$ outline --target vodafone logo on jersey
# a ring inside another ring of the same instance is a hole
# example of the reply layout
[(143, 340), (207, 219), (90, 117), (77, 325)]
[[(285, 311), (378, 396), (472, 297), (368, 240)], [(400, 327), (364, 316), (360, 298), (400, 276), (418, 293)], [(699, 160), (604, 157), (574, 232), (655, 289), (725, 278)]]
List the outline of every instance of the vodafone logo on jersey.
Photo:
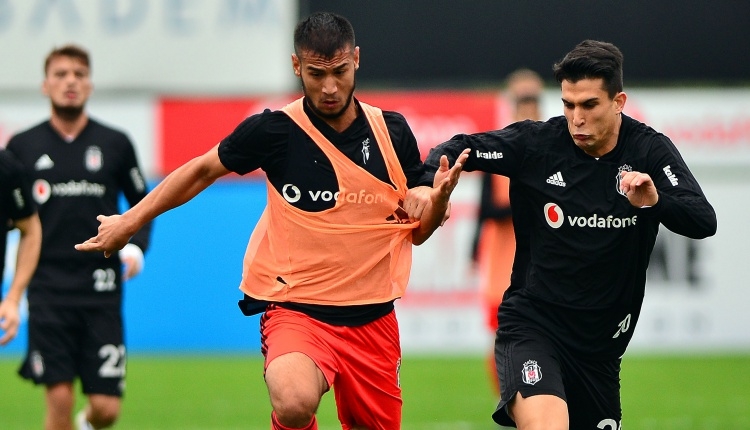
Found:
[(558, 205), (554, 203), (547, 203), (544, 207), (545, 218), (547, 222), (551, 227), (556, 229), (560, 227), (564, 221), (564, 217), (562, 209)]
[[(612, 215), (601, 215), (594, 213), (595, 214), (582, 216), (568, 215), (567, 218), (568, 222), (571, 227), (608, 229), (612, 228), (617, 229), (635, 226), (637, 222), (637, 215), (626, 217), (616, 217)], [(544, 207), (544, 214), (546, 220), (549, 226), (556, 229), (561, 227), (566, 219), (560, 206), (555, 203), (547, 203)]]
[(47, 181), (43, 179), (38, 179), (33, 183), (32, 193), (34, 200), (39, 204), (43, 204), (47, 202), (53, 194), (57, 197), (74, 197), (81, 196), (101, 198), (106, 192), (106, 186), (102, 184), (89, 182), (85, 180), (77, 181), (72, 180), (64, 183), (59, 183), (51, 184)]
[(289, 184), (285, 184), (282, 189), (282, 192), (284, 199), (290, 203), (295, 203), (299, 201), (302, 195), (301, 191), (295, 185)]
[(35, 201), (39, 204), (44, 204), (48, 200), (51, 195), (51, 186), (46, 180), (42, 179), (37, 179), (34, 183), (32, 190), (32, 193)]

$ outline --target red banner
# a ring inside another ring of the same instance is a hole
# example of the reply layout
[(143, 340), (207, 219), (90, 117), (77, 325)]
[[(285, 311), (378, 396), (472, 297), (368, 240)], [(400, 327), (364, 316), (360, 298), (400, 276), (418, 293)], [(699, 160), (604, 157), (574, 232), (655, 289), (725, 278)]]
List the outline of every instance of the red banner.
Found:
[[(299, 95), (291, 95), (269, 98), (163, 98), (159, 105), (160, 131), (158, 171), (164, 176), (191, 159), (204, 153), (233, 131), (236, 126), (249, 115), (262, 112), (266, 108), (279, 109)], [(499, 94), (487, 92), (469, 92), (442, 91), (438, 92), (357, 92), (357, 99), (385, 110), (396, 111), (404, 115), (417, 138), (423, 157), (427, 155), (429, 149), (458, 133), (470, 133), (492, 129), (505, 122), (507, 107)]]

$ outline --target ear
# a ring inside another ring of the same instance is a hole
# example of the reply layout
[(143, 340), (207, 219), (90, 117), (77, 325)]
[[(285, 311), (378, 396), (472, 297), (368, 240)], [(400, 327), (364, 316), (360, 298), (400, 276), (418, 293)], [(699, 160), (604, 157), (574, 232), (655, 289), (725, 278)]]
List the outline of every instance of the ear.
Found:
[(298, 77), (302, 76), (301, 75), (301, 65), (299, 57), (295, 54), (293, 53), (291, 56), (294, 74)]
[(616, 114), (620, 114), (623, 110), (627, 100), (627, 95), (623, 92), (619, 92), (614, 98), (613, 100), (615, 104)]
[(356, 46), (354, 49), (354, 59), (355, 69), (356, 71), (359, 67), (360, 55), (360, 50), (359, 46)]
[(43, 95), (48, 97), (50, 96), (47, 79), (45, 78), (42, 83), (40, 88)]

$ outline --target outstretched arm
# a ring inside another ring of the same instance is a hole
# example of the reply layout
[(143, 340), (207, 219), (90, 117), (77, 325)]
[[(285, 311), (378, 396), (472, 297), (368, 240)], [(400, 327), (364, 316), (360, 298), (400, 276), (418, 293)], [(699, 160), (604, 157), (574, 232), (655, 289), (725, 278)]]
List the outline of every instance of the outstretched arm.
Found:
[(93, 252), (101, 251), (107, 258), (114, 252), (123, 248), (131, 237), (144, 225), (163, 213), (185, 203), (193, 198), (219, 178), (227, 174), (229, 170), (225, 168), (218, 157), (218, 145), (204, 154), (189, 161), (171, 173), (145, 197), (137, 204), (121, 215), (105, 216), (100, 214), (97, 218), (100, 222), (97, 236), (91, 238), (82, 243), (75, 246), (76, 250)]
[(42, 227), (38, 216), (35, 212), (33, 215), (15, 221), (15, 225), (19, 230), (21, 235), (19, 241), (17, 252), (15, 273), (7, 295), (0, 303), (0, 328), (4, 333), (0, 340), (0, 345), (5, 345), (16, 337), (20, 321), (18, 309), (21, 298), (37, 266), (41, 247), (42, 235)]
[(435, 174), (433, 187), (418, 187), (408, 190), (404, 204), (404, 208), (412, 219), (420, 219), (420, 225), (413, 233), (412, 240), (415, 245), (419, 245), (425, 242), (439, 226), (443, 224), (449, 215), (449, 199), (458, 182), (463, 165), (468, 157), (469, 149), (465, 149), (458, 157), (455, 164), (450, 168), (447, 156), (441, 157), (439, 167)]

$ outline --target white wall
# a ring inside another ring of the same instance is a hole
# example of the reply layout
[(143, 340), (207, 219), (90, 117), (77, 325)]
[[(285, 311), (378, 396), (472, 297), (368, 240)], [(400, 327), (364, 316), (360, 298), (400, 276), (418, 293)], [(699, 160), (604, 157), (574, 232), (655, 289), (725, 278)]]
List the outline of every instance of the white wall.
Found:
[(103, 90), (131, 90), (135, 89), (184, 94), (261, 93), (292, 90), (295, 83), (290, 68), (290, 56), (293, 51), (292, 34), (297, 18), (297, 1), (291, 0), (1, 0), (0, 5), (0, 56), (3, 60), (0, 70), (0, 91), (33, 91), (38, 87), (43, 75), (43, 59), (53, 47), (73, 42), (90, 49), (96, 86)]

